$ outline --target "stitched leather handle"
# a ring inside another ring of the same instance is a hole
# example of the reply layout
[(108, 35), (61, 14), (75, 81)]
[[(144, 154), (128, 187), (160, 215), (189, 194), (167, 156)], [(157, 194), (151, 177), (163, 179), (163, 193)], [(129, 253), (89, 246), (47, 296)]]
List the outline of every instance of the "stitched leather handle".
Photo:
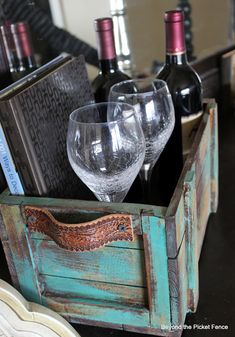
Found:
[(132, 219), (131, 215), (125, 214), (112, 214), (104, 216), (92, 221), (76, 224), (69, 224), (58, 222), (47, 209), (27, 206), (24, 209), (28, 227), (30, 231), (39, 232), (46, 234), (60, 247), (72, 251), (81, 251), (79, 252), (94, 250), (114, 241), (123, 240), (132, 242), (133, 238)]

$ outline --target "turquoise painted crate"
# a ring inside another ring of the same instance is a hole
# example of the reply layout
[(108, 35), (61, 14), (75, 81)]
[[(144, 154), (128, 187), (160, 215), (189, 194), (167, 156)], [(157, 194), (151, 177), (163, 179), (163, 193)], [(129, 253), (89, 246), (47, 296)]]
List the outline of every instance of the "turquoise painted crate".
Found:
[(0, 196), (1, 220), (0, 234), (14, 286), (29, 300), (40, 303), (51, 308), (72, 322), (117, 328), (118, 329), (165, 336), (178, 336), (183, 332), (173, 328), (183, 325), (187, 313), (196, 311), (199, 293), (198, 284), (198, 263), (209, 214), (217, 210), (218, 196), (218, 157), (217, 106), (213, 100), (208, 100), (190, 152), (185, 163), (180, 179), (168, 208), (146, 205), (126, 203), (103, 203), (96, 201), (69, 200), (10, 196), (7, 190)]

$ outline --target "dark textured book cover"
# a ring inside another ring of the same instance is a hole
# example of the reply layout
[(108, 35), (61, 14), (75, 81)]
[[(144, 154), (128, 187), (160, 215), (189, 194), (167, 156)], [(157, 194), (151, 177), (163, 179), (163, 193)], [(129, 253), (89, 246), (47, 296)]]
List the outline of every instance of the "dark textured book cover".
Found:
[(81, 56), (73, 59), (26, 88), (8, 99), (4, 99), (0, 101), (0, 120), (25, 191), (26, 195), (74, 198), (90, 198), (92, 194), (79, 179), (74, 172), (71, 167), (68, 160), (66, 148), (66, 139), (69, 115), (73, 110), (94, 100), (86, 70), (84, 58)]
[(61, 54), (47, 63), (41, 66), (32, 72), (16, 81), (8, 86), (1, 90), (0, 91), (0, 99), (7, 98), (21, 91), (26, 87), (30, 85), (57, 68), (68, 61), (72, 59), (72, 56), (71, 56), (67, 54)]

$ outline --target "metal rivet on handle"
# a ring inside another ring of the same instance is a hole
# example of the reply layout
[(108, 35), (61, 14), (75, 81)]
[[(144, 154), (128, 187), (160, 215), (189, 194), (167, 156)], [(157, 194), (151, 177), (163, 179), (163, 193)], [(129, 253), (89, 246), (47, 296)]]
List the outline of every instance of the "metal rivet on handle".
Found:
[(126, 226), (123, 224), (119, 224), (118, 229), (120, 232), (125, 232), (126, 230)]
[(36, 218), (33, 216), (29, 216), (28, 218), (28, 222), (32, 223), (36, 222)]

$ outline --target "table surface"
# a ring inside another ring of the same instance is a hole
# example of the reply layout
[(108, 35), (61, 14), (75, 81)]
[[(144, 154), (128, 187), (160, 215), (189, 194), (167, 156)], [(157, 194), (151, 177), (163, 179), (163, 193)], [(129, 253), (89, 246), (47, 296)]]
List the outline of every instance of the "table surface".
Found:
[[(235, 337), (235, 220), (234, 216), (235, 212), (235, 137), (235, 115), (230, 111), (219, 111), (219, 207), (217, 213), (212, 215), (209, 220), (204, 242), (201, 254), (199, 267), (200, 271), (199, 289), (200, 293), (198, 308), (196, 313), (188, 315), (185, 324), (187, 328), (184, 331), (182, 337), (190, 337), (227, 336)], [(147, 337), (147, 335), (128, 332), (124, 331), (73, 324), (82, 337)], [(0, 246), (0, 278), (10, 282), (10, 278), (4, 255)], [(225, 330), (220, 327), (216, 330), (216, 324), (228, 329)]]

